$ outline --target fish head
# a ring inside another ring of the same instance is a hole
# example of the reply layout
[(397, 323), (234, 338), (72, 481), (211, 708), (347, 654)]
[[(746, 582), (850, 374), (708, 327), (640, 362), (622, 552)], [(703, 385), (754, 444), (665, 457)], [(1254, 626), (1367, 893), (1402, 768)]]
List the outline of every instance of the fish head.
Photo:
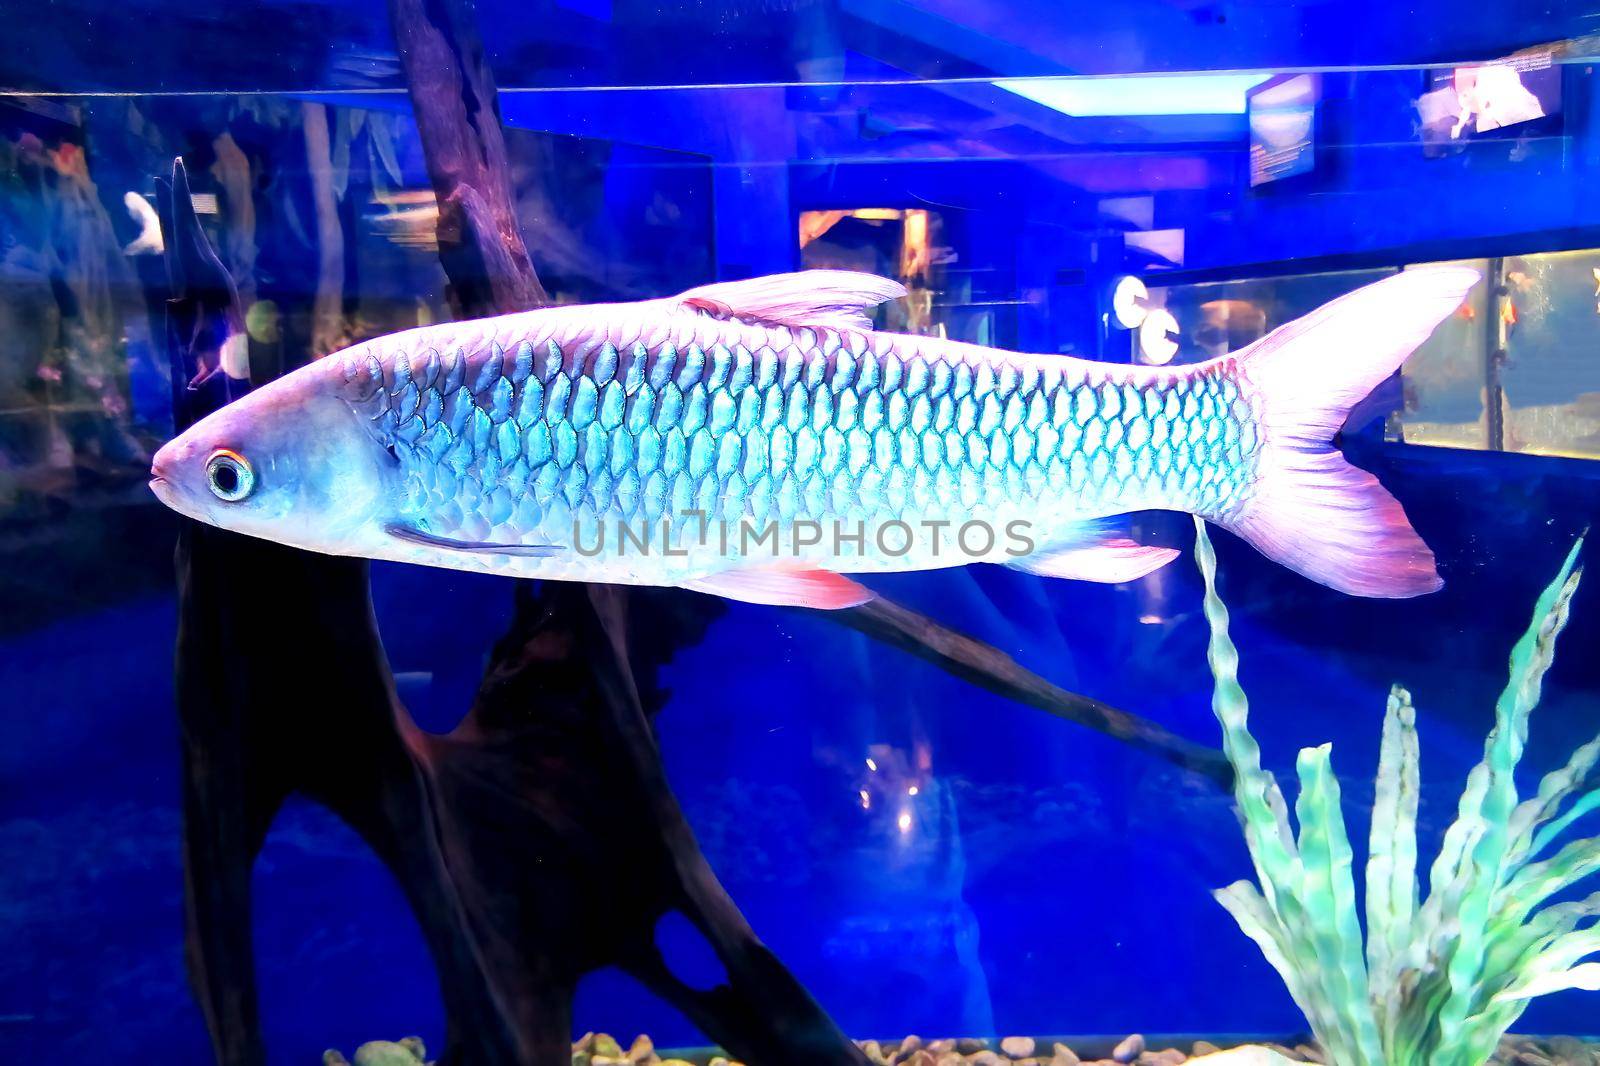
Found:
[(150, 488), (165, 505), (197, 521), (298, 547), (336, 554), (369, 554), (387, 541), (383, 529), (393, 518), (401, 492), (400, 463), (369, 430), (365, 418), (340, 395), (330, 360), (324, 360), (293, 372), (207, 416), (156, 452), (152, 464)]

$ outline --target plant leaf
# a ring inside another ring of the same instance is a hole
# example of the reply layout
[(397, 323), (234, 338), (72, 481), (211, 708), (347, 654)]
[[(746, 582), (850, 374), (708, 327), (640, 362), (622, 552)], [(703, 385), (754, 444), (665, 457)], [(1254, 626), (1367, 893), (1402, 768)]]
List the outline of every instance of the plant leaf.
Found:
[(1331, 744), (1301, 750), (1297, 765), (1301, 785), (1295, 813), (1300, 826), (1299, 848), (1303, 870), (1300, 898), (1317, 955), (1317, 972), (1329, 1002), (1361, 1006), (1340, 1011), (1336, 1022), (1348, 1054), (1336, 1059), (1382, 1066), (1383, 1055), (1372, 1013), (1363, 1007), (1369, 1002), (1367, 975), (1363, 956), (1361, 931), (1356, 910), (1351, 851), (1342, 814), (1338, 784), (1330, 765)]
[[(1580, 989), (1590, 991), (1600, 990), (1600, 963), (1591, 962), (1577, 965), (1567, 969), (1555, 969), (1536, 972), (1519, 983), (1493, 997), (1496, 1002), (1523, 1000), (1569, 989)], [(1600, 944), (1591, 944), (1585, 955), (1600, 949)]]
[(1212, 708), (1223, 730), (1223, 748), (1235, 771), (1235, 797), (1263, 894), (1275, 907), (1278, 888), (1299, 884), (1299, 862), (1287, 816), (1287, 807), (1274, 776), (1261, 767), (1260, 748), (1248, 729), (1248, 701), (1237, 679), (1238, 653), (1228, 634), (1228, 612), (1215, 590), (1215, 555), (1201, 520), (1196, 518), (1196, 556), (1205, 584), (1204, 613), (1209, 625), (1208, 660), (1214, 681)]
[(1480, 1008), (1484, 978), (1482, 967), (1489, 937), (1488, 924), (1505, 869), (1509, 822), (1517, 801), (1514, 773), (1525, 747), (1528, 717), (1541, 695), (1542, 679), (1553, 659), (1555, 642), (1566, 623), (1569, 605), (1580, 576), (1573, 572), (1582, 539), (1570, 551), (1558, 576), (1542, 593), (1528, 629), (1511, 651), (1508, 685), (1496, 705), (1496, 723), (1487, 741), (1483, 761), (1471, 772), (1455, 826), (1467, 825), (1471, 840), (1470, 848), (1464, 842), (1451, 882), (1460, 934), (1445, 964), (1451, 992), (1439, 1013), (1440, 1040), (1446, 1047), (1461, 1044), (1466, 1020)]
[(1582, 791), (1583, 781), (1600, 761), (1600, 738), (1577, 750), (1563, 769), (1545, 776), (1534, 799), (1518, 804), (1514, 775), (1526, 744), (1527, 728), (1580, 577), (1575, 565), (1581, 540), (1541, 597), (1529, 626), (1511, 653), (1509, 676), (1480, 762), (1472, 769), (1432, 870), (1428, 897), (1418, 906), (1416, 826), (1419, 788), (1415, 711), (1404, 688), (1391, 690), (1379, 760), (1366, 871), (1368, 938), (1364, 953), (1356, 911), (1351, 852), (1328, 745), (1300, 751), (1299, 839), (1292, 836), (1284, 798), (1248, 729), (1248, 706), (1237, 676), (1238, 654), (1227, 633), (1228, 615), (1216, 591), (1215, 556), (1198, 519), (1195, 557), (1204, 580), (1214, 712), (1222, 727), (1225, 753), (1235, 771), (1235, 798), (1259, 885), (1241, 881), (1215, 895), (1279, 973), (1332, 1062), (1344, 1066), (1483, 1066), (1532, 996), (1567, 988), (1600, 989), (1600, 964), (1579, 961), (1600, 951), (1600, 895), (1536, 910), (1544, 900), (1600, 869), (1600, 836), (1571, 842), (1546, 859), (1529, 862), (1579, 818), (1600, 806), (1600, 790)]
[(1418, 903), (1416, 822), (1420, 792), (1419, 755), (1414, 708), (1408, 691), (1397, 685), (1391, 689), (1383, 729), (1369, 838), (1369, 855), (1366, 871), (1367, 959), (1369, 994), (1378, 1016), (1384, 1047), (1394, 1047), (1401, 1005), (1398, 986), (1407, 942)]
[(1315, 979), (1318, 970), (1316, 957), (1303, 954), (1264, 897), (1254, 885), (1247, 881), (1239, 881), (1212, 894), (1234, 919), (1244, 933), (1257, 944), (1267, 960), (1280, 975), (1291, 997), (1305, 1015), (1317, 1039), (1325, 1048), (1338, 1045), (1338, 1005), (1326, 999)]
[(1600, 736), (1576, 750), (1564, 768), (1549, 773), (1542, 780), (1535, 797), (1520, 804), (1513, 814), (1509, 830), (1512, 840), (1507, 857), (1508, 863), (1518, 863), (1538, 854), (1548, 842), (1594, 806), (1596, 800), (1593, 791), (1579, 799), (1578, 805), (1589, 804), (1579, 811), (1576, 805), (1555, 828), (1548, 829), (1535, 838), (1534, 830), (1548, 820), (1572, 794), (1580, 788), (1600, 757)]

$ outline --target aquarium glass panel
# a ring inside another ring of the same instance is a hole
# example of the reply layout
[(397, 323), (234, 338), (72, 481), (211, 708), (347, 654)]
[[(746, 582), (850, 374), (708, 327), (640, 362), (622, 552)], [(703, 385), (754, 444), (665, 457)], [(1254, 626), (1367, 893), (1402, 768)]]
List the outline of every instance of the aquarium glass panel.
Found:
[(1594, 360), (1584, 356), (1599, 309), (1595, 295), (1600, 289), (1600, 252), (1578, 251), (1510, 258), (1506, 261), (1507, 319), (1505, 362), (1501, 374), (1506, 412), (1505, 446), (1508, 450), (1590, 458), (1600, 457), (1600, 414), (1593, 407), (1600, 380)]
[[(1405, 388), (1403, 411), (1392, 430), (1408, 443), (1480, 450), (1494, 447), (1489, 416), (1490, 366), (1500, 342), (1501, 328), (1488, 283), (1476, 284), (1457, 313), (1446, 320), (1405, 365), (1401, 372)], [(1463, 264), (1487, 276), (1491, 264), (1486, 260), (1472, 260)]]
[(0, 1057), (6, 1064), (128, 1062), (207, 1066), (1595, 1066), (1600, 607), (1589, 564), (1599, 512), (1600, 4), (941, 0), (247, 0), (225, 5), (0, 0), (0, 894)]

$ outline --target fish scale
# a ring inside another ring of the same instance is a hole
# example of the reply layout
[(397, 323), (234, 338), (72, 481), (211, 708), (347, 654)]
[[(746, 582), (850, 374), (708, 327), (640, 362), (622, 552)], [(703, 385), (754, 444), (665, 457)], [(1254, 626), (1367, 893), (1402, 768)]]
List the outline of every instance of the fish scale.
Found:
[(394, 349), (376, 367), (365, 354), (346, 357), (345, 394), (383, 444), (399, 448), (409, 517), (434, 535), (520, 543), (563, 543), (612, 519), (654, 525), (690, 504), (722, 519), (883, 521), (1026, 513), (1063, 527), (1077, 516), (1147, 506), (1218, 513), (1242, 497), (1262, 442), (1254, 413), (1223, 360), (1196, 372), (1157, 376), (1142, 384), (1116, 380), (1113, 371), (1038, 365), (997, 367), (979, 350), (951, 342), (878, 334), (868, 346), (856, 334), (829, 329), (779, 330), (706, 321), (714, 333), (617, 344), (585, 334), (512, 339), (476, 353)]

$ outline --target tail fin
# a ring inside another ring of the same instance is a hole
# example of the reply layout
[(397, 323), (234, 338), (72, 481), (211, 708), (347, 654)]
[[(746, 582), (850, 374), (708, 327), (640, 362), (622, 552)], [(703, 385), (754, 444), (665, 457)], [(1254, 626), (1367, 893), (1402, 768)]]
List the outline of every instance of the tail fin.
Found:
[(1277, 330), (1237, 354), (1237, 373), (1258, 399), (1264, 443), (1254, 494), (1221, 523), (1271, 558), (1317, 582), (1353, 595), (1400, 598), (1436, 591), (1441, 585), (1431, 552), (1412, 529), (1400, 505), (1371, 474), (1349, 465), (1332, 442), (1350, 409), (1392, 373), (1463, 300), (1480, 275), (1467, 267), (1436, 267), (1407, 270), (1346, 295)]

